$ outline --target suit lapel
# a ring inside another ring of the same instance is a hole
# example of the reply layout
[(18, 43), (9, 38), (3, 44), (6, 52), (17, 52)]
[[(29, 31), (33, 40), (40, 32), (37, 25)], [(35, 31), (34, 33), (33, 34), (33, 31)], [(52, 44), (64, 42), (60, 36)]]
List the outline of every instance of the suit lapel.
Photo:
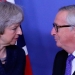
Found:
[(75, 70), (73, 74), (74, 75), (75, 75)]
[[(60, 61), (59, 66), (60, 66), (59, 70), (60, 74), (58, 75), (64, 75), (65, 74), (66, 62), (68, 55), (69, 54), (65, 51), (63, 49), (60, 53), (60, 57), (59, 55), (60, 59)], [(59, 61), (58, 60), (58, 62), (59, 62)]]
[(64, 75), (65, 74), (66, 62), (68, 55), (66, 52), (62, 55), (62, 63), (61, 61), (62, 65), (61, 67), (62, 69), (62, 75)]

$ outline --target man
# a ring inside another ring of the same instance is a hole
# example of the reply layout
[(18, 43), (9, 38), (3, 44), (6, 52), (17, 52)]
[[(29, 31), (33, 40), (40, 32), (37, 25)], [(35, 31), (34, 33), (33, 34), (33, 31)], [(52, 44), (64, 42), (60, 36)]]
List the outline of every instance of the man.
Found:
[[(63, 49), (65, 50), (60, 51), (57, 53), (55, 58), (53, 67), (53, 71), (52, 75), (75, 75), (75, 5), (68, 5), (70, 6), (65, 6), (59, 9), (59, 10), (56, 16), (54, 21), (53, 26), (51, 33), (51, 35), (53, 35), (56, 42), (56, 44), (57, 46), (62, 48)], [(69, 64), (68, 61), (69, 57), (73, 57), (71, 61), (70, 62)]]

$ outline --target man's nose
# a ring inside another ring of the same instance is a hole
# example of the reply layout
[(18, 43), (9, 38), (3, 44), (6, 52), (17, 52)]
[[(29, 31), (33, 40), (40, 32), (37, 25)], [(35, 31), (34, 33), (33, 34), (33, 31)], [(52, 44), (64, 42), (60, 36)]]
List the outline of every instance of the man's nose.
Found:
[(51, 31), (51, 35), (55, 35), (56, 33), (54, 26)]

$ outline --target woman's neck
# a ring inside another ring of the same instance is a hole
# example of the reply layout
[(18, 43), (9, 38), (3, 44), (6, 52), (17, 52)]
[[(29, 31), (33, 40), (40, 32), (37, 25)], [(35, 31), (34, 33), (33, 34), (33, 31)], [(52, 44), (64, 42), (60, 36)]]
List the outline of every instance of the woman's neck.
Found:
[(6, 56), (6, 50), (5, 46), (0, 45), (0, 58), (5, 58)]

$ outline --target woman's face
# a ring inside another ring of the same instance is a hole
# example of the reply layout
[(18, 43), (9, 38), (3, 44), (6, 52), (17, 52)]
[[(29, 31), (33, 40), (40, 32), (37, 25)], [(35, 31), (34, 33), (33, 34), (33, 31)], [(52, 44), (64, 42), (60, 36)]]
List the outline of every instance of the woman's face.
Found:
[(10, 45), (14, 45), (16, 42), (20, 34), (21, 36), (22, 34), (22, 32), (20, 27), (20, 23), (16, 23), (18, 24), (14, 24), (10, 26), (7, 26), (5, 29), (4, 34), (0, 35), (0, 44), (6, 46)]

